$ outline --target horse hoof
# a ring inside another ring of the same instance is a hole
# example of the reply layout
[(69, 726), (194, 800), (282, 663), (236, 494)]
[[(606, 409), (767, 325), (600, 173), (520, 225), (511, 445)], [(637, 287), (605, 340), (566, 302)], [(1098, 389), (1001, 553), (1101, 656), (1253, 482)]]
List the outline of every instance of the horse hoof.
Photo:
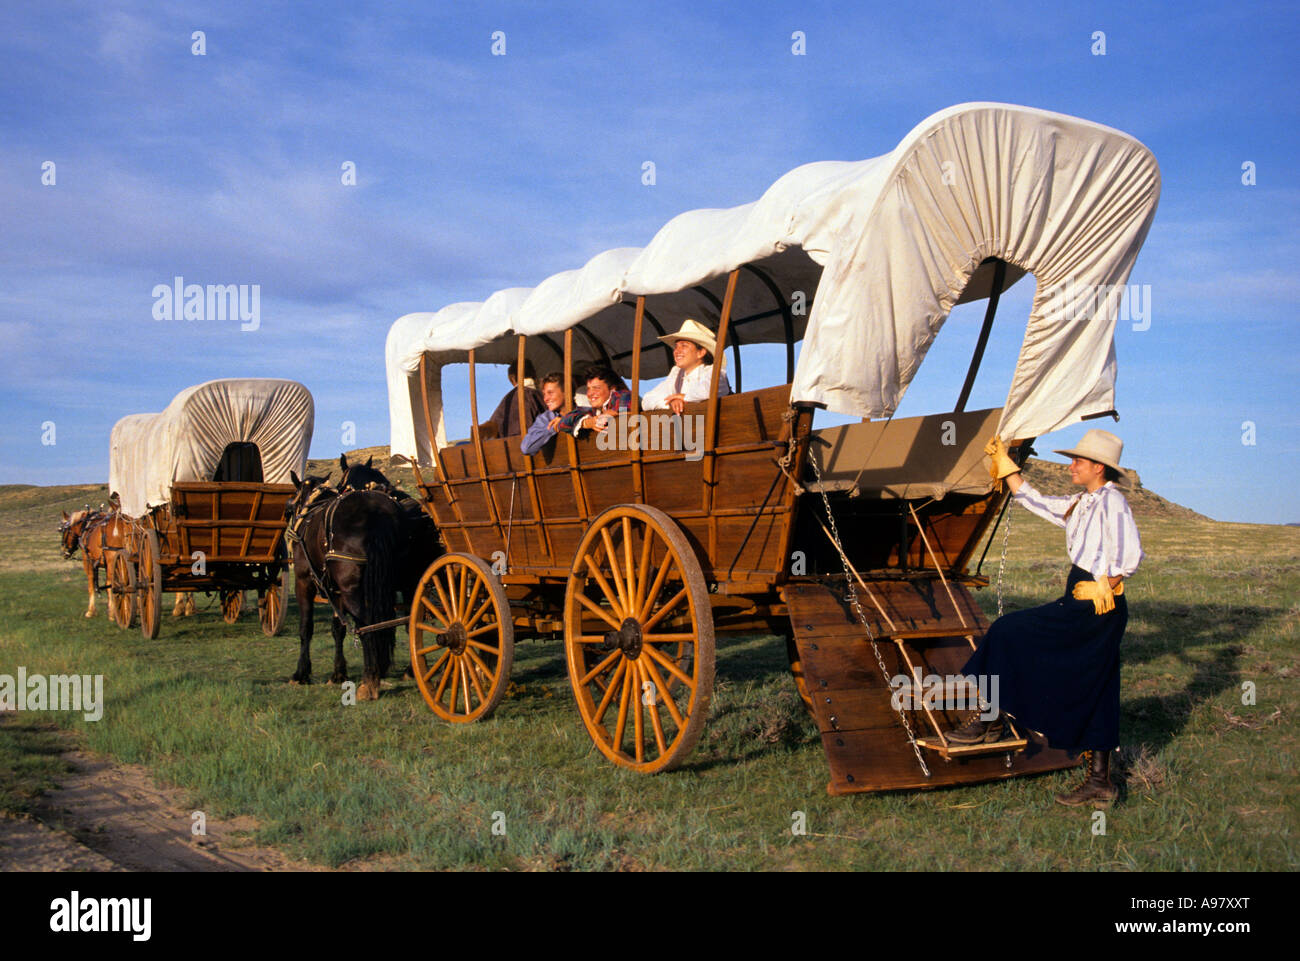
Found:
[(87, 611), (83, 616), (88, 619), (95, 617), (95, 613), (92, 609), (91, 611)]
[(309, 678), (305, 679), (292, 678), (287, 682), (291, 686), (299, 686), (310, 685), (311, 682)]
[(370, 682), (364, 681), (358, 687), (356, 696), (358, 701), (362, 701), (377, 700), (380, 695), (376, 687), (372, 686)]

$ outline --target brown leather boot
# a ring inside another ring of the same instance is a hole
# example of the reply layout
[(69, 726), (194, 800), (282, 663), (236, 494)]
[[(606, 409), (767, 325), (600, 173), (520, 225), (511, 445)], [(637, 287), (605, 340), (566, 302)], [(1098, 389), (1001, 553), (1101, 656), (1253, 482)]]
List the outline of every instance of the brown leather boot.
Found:
[(1095, 807), (1106, 807), (1118, 797), (1118, 790), (1111, 784), (1109, 775), (1110, 751), (1087, 751), (1089, 773), (1085, 781), (1075, 791), (1055, 794), (1055, 801), (1068, 806), (1078, 806), (1090, 803)]
[(994, 742), (1000, 740), (1004, 732), (1004, 722), (1000, 713), (990, 720), (986, 721), (981, 719), (980, 712), (975, 712), (970, 718), (966, 724), (945, 734), (945, 737), (949, 744), (958, 745), (969, 745)]

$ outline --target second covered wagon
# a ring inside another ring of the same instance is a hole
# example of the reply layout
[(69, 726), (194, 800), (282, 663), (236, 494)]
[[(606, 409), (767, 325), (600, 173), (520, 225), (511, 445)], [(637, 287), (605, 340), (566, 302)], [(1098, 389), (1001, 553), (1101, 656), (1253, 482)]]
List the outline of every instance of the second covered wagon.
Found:
[(130, 415), (117, 422), (111, 434), (110, 490), (130, 528), (128, 548), (110, 563), (110, 578), (121, 609), (113, 619), (126, 628), (136, 608), (145, 637), (159, 635), (162, 592), (217, 591), (228, 622), (237, 618), (244, 591), (257, 591), (260, 625), (269, 636), (278, 632), (283, 622), (287, 600), (284, 508), (295, 491), (289, 474), (304, 472), (314, 424), (314, 400), (306, 387), (292, 380), (248, 378), (216, 380), (185, 389), (160, 413)]

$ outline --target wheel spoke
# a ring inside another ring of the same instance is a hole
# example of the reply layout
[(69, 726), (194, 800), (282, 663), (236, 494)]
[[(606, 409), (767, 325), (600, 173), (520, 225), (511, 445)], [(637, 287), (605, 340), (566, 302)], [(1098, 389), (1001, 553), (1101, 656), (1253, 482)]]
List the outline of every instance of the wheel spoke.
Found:
[(470, 606), (466, 602), (466, 583), (469, 569), (465, 566), (459, 566), (459, 574), (457, 590), (458, 609), (461, 611), (468, 611)]
[(642, 710), (642, 675), (638, 661), (632, 661), (634, 684), (632, 704), (634, 712), (634, 721), (635, 759), (638, 764), (644, 761), (644, 730)]
[(614, 734), (613, 747), (618, 753), (623, 753), (622, 746), (627, 717), (629, 696), (632, 690), (631, 680), (632, 670), (631, 663), (625, 661), (629, 666), (624, 672), (620, 696), (620, 705)]
[(451, 612), (454, 620), (459, 620), (461, 616), (459, 604), (459, 597), (456, 584), (456, 571), (449, 565), (444, 571), (447, 587), (448, 595), (451, 600)]
[(694, 680), (680, 670), (677, 665), (654, 647), (643, 647), (642, 651), (647, 654), (661, 665), (671, 674), (676, 677), (694, 691)]
[(645, 598), (637, 616), (637, 620), (645, 621), (654, 602), (662, 588), (671, 567), (675, 566), (675, 559), (670, 552), (666, 552), (663, 564), (659, 569), (653, 584)]
[[(441, 704), (443, 695), (449, 680), (453, 680), (454, 657), (450, 657), (450, 653), (448, 650), (448, 658), (444, 659), (446, 664), (434, 695), (434, 699), (435, 703)], [(454, 705), (454, 683), (452, 696)]]
[(472, 638), (491, 631), (499, 631), (499, 625), (495, 623), (489, 624), (466, 633), (466, 638)]
[[(471, 650), (467, 648), (466, 655), (473, 663), (482, 674), (485, 680), (491, 682), (494, 676), (495, 672), (491, 669)], [(487, 700), (487, 697), (480, 692), (480, 696), (481, 700)]]
[(631, 611), (636, 610), (635, 597), (635, 583), (633, 577), (633, 565), (631, 529), (631, 518), (624, 515), (622, 522), (623, 547), (625, 562), (625, 585), (627, 596), (627, 609)]
[[(472, 662), (473, 655), (467, 649), (466, 656), (462, 661), (465, 666), (466, 675), (472, 684), (477, 695), (479, 703), (486, 701), (486, 697), (479, 682), (473, 661)], [(469, 713), (468, 701), (465, 713)], [(465, 664), (466, 660), (471, 663)]]
[(418, 649), (414, 652), (416, 656), (423, 656), (437, 649), (443, 645), (436, 645), (425, 647)]
[(573, 639), (575, 643), (586, 644), (598, 644), (606, 642), (606, 635), (579, 635)]
[(424, 607), (436, 618), (442, 623), (444, 631), (450, 624), (451, 620), (444, 611), (439, 609), (429, 600), (427, 596), (421, 595), (421, 601)]
[(432, 676), (450, 655), (450, 650), (444, 650), (443, 653), (428, 670), (423, 676), (423, 680), (426, 686)]
[[(658, 756), (662, 757), (667, 751), (666, 742), (661, 719), (658, 711), (657, 696), (648, 706), (647, 710), (650, 716), (653, 731), (658, 751)], [(653, 667), (647, 662), (646, 667)]]
[(601, 618), (616, 630), (621, 629), (621, 624), (615, 620), (606, 612), (580, 592), (576, 594), (576, 599), (589, 610)]
[[(662, 698), (663, 702), (679, 731), (685, 726), (685, 722), (669, 692), (668, 687), (657, 670), (652, 660), (646, 660), (645, 667), (656, 687), (658, 693)], [(662, 735), (656, 706), (653, 716), (657, 732)]]
[(444, 611), (448, 612), (445, 618), (445, 622), (449, 625), (454, 618), (454, 612), (442, 585), (441, 580), (436, 571), (430, 578), (442, 603)]
[[(611, 608), (621, 618), (626, 616), (625, 609), (622, 605), (619, 598), (611, 587), (589, 554), (587, 558), (588, 573), (596, 580)], [(619, 623), (613, 622), (616, 628)]]
[(470, 699), (469, 674), (464, 658), (458, 658), (457, 663), (462, 679), (462, 685), (464, 712), (467, 716), (471, 712)]
[(579, 683), (584, 686), (592, 681), (597, 675), (601, 673), (623, 654), (620, 649), (616, 649), (600, 662), (585, 675), (581, 679)]
[(593, 724), (602, 725), (605, 714), (613, 698), (615, 691), (619, 689), (619, 683), (627, 667), (627, 662), (624, 658), (619, 664), (605, 691), (604, 695), (593, 716)]
[(622, 577), (619, 570), (619, 560), (612, 543), (608, 527), (601, 527), (600, 534), (610, 568), (611, 577), (614, 583), (623, 612), (630, 612), (628, 596), (624, 588)]
[(680, 591), (676, 594), (665, 604), (648, 620), (643, 622), (642, 629), (643, 633), (648, 632), (656, 625), (671, 611), (687, 597), (688, 588), (683, 586)]
[(689, 633), (646, 634), (642, 633), (642, 643), (671, 643), (694, 642), (696, 635)]
[(643, 532), (643, 540), (633, 601), (633, 609), (640, 614), (645, 600), (645, 592), (647, 588), (647, 578), (651, 553), (651, 548), (653, 543), (652, 530), (647, 524)]
[(491, 646), (475, 640), (468, 640), (466, 650), (468, 654), (470, 648), (477, 648), (498, 657), (500, 656), (500, 648)]
[(483, 614), (488, 608), (492, 606), (492, 598), (490, 597), (484, 600), (483, 604), (479, 607), (465, 624), (467, 630), (471, 629), (481, 618)]

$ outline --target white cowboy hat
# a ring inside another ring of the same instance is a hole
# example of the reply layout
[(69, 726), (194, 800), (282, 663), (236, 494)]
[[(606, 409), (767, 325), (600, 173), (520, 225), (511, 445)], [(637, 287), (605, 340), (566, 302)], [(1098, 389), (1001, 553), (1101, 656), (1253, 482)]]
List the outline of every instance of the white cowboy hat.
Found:
[(657, 338), (671, 347), (679, 340), (686, 340), (705, 349), (717, 359), (716, 340), (714, 333), (696, 320), (688, 318), (683, 322), (682, 326), (678, 332), (661, 336)]
[(1055, 450), (1054, 452), (1070, 457), (1080, 457), (1100, 463), (1116, 470), (1124, 478), (1128, 477), (1125, 471), (1119, 464), (1124, 443), (1115, 435), (1102, 429), (1090, 429), (1074, 449), (1064, 450)]

